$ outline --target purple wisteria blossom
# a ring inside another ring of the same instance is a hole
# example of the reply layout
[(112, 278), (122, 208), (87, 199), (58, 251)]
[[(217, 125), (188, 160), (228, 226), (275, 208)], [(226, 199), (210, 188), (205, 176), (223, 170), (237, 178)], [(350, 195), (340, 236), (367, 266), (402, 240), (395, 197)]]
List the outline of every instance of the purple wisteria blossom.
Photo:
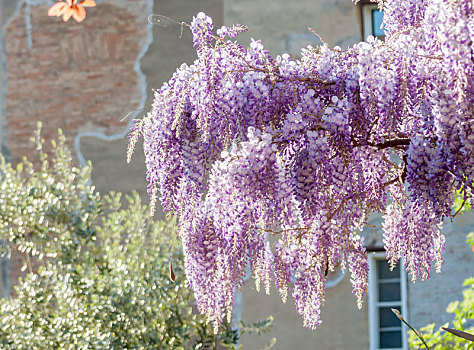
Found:
[(443, 220), (454, 215), (452, 208), (456, 189), (471, 203), (474, 191), (474, 51), (474, 6), (472, 0), (379, 0), (378, 4), (385, 14), (386, 41), (373, 38), (344, 50), (327, 46), (303, 48), (298, 62), (284, 54), (273, 59), (260, 42), (253, 40), (247, 48), (232, 39), (247, 28), (241, 25), (220, 28), (214, 33), (211, 18), (200, 12), (190, 25), (198, 58), (191, 66), (183, 64), (155, 94), (152, 110), (134, 125), (130, 138), (131, 146), (141, 137), (143, 141), (152, 206), (158, 195), (165, 211), (179, 217), (179, 235), (183, 243), (188, 281), (195, 294), (198, 308), (216, 326), (231, 316), (235, 292), (240, 288), (249, 266), (258, 286), (268, 291), (274, 282), (284, 301), (292, 296), (306, 326), (313, 328), (320, 324), (320, 309), (325, 297), (326, 274), (339, 266), (350, 271), (354, 294), (360, 307), (367, 290), (368, 256), (360, 233), (372, 212), (383, 214), (384, 245), (392, 267), (402, 259), (413, 280), (428, 278), (432, 268), (441, 269), (444, 240), (441, 230)]

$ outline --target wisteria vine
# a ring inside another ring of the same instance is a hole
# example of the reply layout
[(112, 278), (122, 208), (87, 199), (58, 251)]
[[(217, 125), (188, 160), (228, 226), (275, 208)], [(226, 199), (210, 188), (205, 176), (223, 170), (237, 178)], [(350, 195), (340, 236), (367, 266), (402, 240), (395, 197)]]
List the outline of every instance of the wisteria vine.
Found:
[(259, 41), (252, 41), (247, 49), (233, 39), (246, 28), (240, 24), (214, 31), (211, 18), (200, 12), (190, 25), (198, 58), (191, 66), (183, 64), (155, 94), (152, 110), (141, 120), (137, 120), (130, 134), (129, 154), (138, 138), (143, 138), (149, 186), (153, 209), (158, 195), (165, 210), (179, 216), (179, 234), (184, 246), (187, 278), (195, 294), (199, 309), (216, 326), (231, 315), (235, 291), (242, 285), (247, 266), (251, 267), (253, 278), (268, 291), (273, 281), (285, 302), (291, 292), (306, 327), (315, 328), (320, 322), (320, 308), (325, 296), (326, 274), (337, 266), (348, 268), (359, 307), (367, 290), (368, 259), (361, 232), (371, 212), (384, 214), (384, 242), (390, 264), (395, 265), (402, 257), (413, 279), (427, 279), (433, 264), (440, 270), (445, 242), (440, 227), (444, 219), (453, 216), (452, 207), (456, 190), (473, 205), (474, 161), (473, 70), (474, 6), (472, 0), (378, 0), (385, 14), (386, 38), (383, 42), (373, 37), (346, 50), (327, 46), (302, 48), (300, 60), (292, 60), (286, 53), (273, 59)]

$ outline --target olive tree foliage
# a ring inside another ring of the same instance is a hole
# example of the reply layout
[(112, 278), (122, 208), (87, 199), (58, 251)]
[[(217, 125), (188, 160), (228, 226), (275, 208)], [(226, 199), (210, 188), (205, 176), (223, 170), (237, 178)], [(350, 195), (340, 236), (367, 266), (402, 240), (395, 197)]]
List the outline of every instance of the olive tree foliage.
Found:
[[(60, 132), (49, 156), (44, 150), (39, 130), (34, 134), (39, 164), (38, 168), (26, 158), (14, 168), (1, 157), (0, 170), (0, 230), (2, 239), (25, 254), (27, 273), (17, 286), (15, 296), (0, 300), (0, 349), (215, 349), (219, 344), (234, 349), (243, 330), (263, 331), (271, 324), (271, 318), (250, 326), (243, 325), (240, 331), (234, 330), (227, 324), (223, 325), (216, 336), (204, 318), (193, 311), (194, 299), (187, 285), (182, 268), (182, 255), (178, 247), (172, 250), (172, 242), (176, 230), (174, 220), (154, 221), (140, 202), (138, 194), (122, 197), (120, 193), (114, 193), (101, 197), (90, 183), (91, 167), (78, 168), (73, 166), (71, 154), (65, 145), (65, 138)], [(170, 267), (174, 280), (170, 279)]]

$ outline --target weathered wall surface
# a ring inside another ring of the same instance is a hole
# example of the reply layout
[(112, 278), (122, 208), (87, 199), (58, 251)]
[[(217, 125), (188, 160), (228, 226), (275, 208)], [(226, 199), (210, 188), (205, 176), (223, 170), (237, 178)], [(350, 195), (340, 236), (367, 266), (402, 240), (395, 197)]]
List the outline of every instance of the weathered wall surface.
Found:
[[(119, 137), (112, 140), (96, 136), (92, 133), (86, 133), (80, 140), (79, 147), (85, 159), (91, 160), (94, 167), (92, 175), (94, 183), (99, 191), (104, 192), (112, 190), (119, 190), (125, 192), (136, 190), (142, 194), (142, 198), (147, 201), (145, 177), (146, 172), (142, 147), (138, 144), (130, 164), (126, 164), (126, 155), (127, 141), (126, 137)], [(197, 58), (193, 47), (191, 34), (188, 30), (184, 30), (180, 39), (181, 27), (175, 23), (164, 26), (154, 25), (149, 27), (152, 32), (152, 38), (143, 56), (140, 60), (140, 69), (145, 78), (142, 83), (141, 90), (144, 95), (144, 110), (134, 117), (138, 118), (149, 110), (153, 99), (153, 89), (159, 89), (164, 82), (168, 81), (177, 68), (184, 62), (191, 63)], [(161, 0), (154, 2), (153, 8), (147, 12), (145, 17), (152, 13), (165, 15), (177, 21), (183, 21), (190, 23), (194, 15), (201, 11), (208, 13), (213, 19), (216, 27), (222, 26), (222, 0)], [(131, 106), (120, 111), (119, 118), (136, 109)], [(104, 101), (103, 107), (107, 109), (112, 101)], [(162, 210), (157, 210), (157, 217), (163, 217)], [(146, 21), (140, 25), (146, 28)]]
[(357, 307), (356, 301), (352, 291), (349, 274), (346, 274), (343, 280), (335, 286), (327, 289), (326, 301), (321, 313), (323, 323), (314, 331), (302, 327), (302, 319), (295, 309), (294, 301), (289, 295), (287, 303), (283, 304), (278, 292), (272, 287), (270, 295), (265, 295), (264, 291), (256, 292), (253, 280), (249, 280), (243, 289), (242, 304), (242, 319), (247, 322), (260, 320), (272, 315), (274, 319), (274, 326), (269, 332), (260, 336), (244, 334), (241, 342), (245, 349), (262, 349), (271, 338), (275, 337), (277, 341), (273, 349), (278, 350), (299, 349), (364, 350), (368, 349), (368, 327), (367, 300), (364, 301), (364, 306), (360, 311)]
[(4, 26), (14, 12), (17, 4), (12, 0), (8, 0), (6, 1), (0, 1), (0, 152), (8, 157), (8, 151), (6, 147), (6, 106), (7, 84), (7, 79), (8, 73), (7, 68), (6, 45), (4, 34)]
[(408, 281), (408, 307), (410, 315), (411, 324), (418, 328), (434, 322), (438, 327), (452, 320), (454, 315), (446, 313), (446, 308), (451, 301), (458, 300), (462, 300), (462, 284), (467, 277), (474, 277), (474, 254), (470, 247), (466, 242), (466, 234), (470, 232), (474, 231), (474, 213), (470, 213), (456, 218), (454, 224), (447, 220), (444, 224), (443, 232), (446, 238), (446, 250), (444, 256), (444, 263), (441, 273), (437, 274), (433, 271), (430, 278), (426, 281), (413, 283)]
[(321, 41), (307, 28), (312, 26), (330, 46), (338, 45), (344, 48), (352, 45), (360, 41), (361, 31), (358, 7), (350, 1), (344, 0), (301, 0), (292, 2), (283, 0), (224, 0), (225, 18), (225, 24), (240, 23), (248, 27), (249, 31), (239, 36), (241, 43), (249, 43), (250, 38), (261, 39), (264, 47), (274, 55), (288, 53), (296, 56), (300, 55), (300, 50), (308, 45), (320, 45)]

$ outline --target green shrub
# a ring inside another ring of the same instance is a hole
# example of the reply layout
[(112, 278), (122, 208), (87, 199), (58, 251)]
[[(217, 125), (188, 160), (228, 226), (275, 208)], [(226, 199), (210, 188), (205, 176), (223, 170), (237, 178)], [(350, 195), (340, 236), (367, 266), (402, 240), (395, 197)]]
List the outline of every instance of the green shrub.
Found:
[[(147, 206), (142, 205), (138, 194), (122, 197), (120, 193), (112, 193), (101, 198), (90, 184), (90, 166), (81, 169), (74, 167), (62, 133), (53, 145), (52, 159), (44, 152), (38, 129), (35, 139), (40, 165), (38, 170), (26, 159), (14, 168), (2, 158), (0, 165), (0, 232), (3, 239), (25, 253), (28, 272), (16, 288), (16, 296), (0, 300), (0, 348), (5, 349), (213, 349), (218, 345), (234, 348), (241, 333), (224, 324), (216, 335), (203, 317), (193, 309), (193, 296), (187, 286), (183, 269), (183, 257), (177, 244), (173, 249), (176, 224), (172, 219), (165, 221), (153, 221), (149, 216)], [(271, 318), (257, 325), (257, 332), (269, 328)], [(174, 282), (170, 278), (170, 268), (174, 275)]]

